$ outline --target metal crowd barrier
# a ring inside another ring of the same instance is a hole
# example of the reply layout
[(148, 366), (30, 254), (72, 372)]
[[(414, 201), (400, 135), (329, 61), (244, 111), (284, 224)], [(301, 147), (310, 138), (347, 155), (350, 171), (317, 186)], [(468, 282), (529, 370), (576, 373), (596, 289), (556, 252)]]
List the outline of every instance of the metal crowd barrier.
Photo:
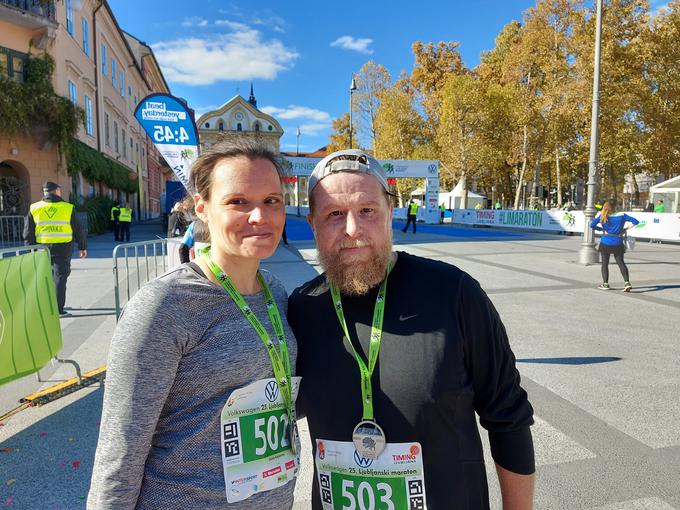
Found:
[[(116, 320), (118, 320), (123, 306), (142, 285), (166, 272), (169, 268), (168, 257), (168, 239), (159, 239), (158, 240), (121, 244), (115, 246), (112, 256), (113, 260), (114, 292), (115, 300)], [(121, 286), (124, 290), (121, 296)]]
[(23, 244), (23, 233), (25, 217), (23, 216), (0, 216), (0, 248), (5, 247), (9, 247)]

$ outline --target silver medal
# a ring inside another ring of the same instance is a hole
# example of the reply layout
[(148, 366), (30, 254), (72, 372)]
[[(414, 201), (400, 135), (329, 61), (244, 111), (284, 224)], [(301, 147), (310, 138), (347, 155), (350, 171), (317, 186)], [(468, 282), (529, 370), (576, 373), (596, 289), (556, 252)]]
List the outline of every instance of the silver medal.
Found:
[(381, 454), (385, 447), (386, 443), (386, 437), (384, 432), (376, 422), (367, 420), (359, 423), (354, 429), (352, 439), (357, 452), (363, 457), (369, 459), (376, 459)]

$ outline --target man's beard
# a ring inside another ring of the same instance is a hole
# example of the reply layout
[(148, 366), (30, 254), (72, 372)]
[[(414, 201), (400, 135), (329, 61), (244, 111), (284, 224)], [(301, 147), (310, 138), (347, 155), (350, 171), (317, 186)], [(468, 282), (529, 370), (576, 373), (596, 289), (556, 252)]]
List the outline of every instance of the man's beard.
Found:
[[(350, 240), (344, 240), (329, 253), (318, 249), (319, 260), (326, 274), (328, 281), (336, 285), (342, 294), (354, 296), (363, 295), (378, 284), (385, 278), (388, 264), (392, 255), (392, 234), (390, 230), (384, 243), (378, 244), (368, 239)], [(368, 246), (372, 253), (366, 258), (358, 261), (351, 258), (343, 258), (340, 251), (344, 248), (359, 247)]]

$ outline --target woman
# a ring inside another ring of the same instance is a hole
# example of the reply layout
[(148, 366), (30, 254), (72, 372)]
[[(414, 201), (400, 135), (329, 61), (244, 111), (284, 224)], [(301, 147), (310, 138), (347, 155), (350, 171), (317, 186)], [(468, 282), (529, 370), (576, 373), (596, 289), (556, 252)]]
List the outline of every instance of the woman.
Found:
[(624, 280), (624, 292), (629, 292), (633, 289), (629, 279), (629, 273), (624, 261), (624, 255), (625, 251), (624, 240), (625, 231), (639, 223), (638, 220), (624, 213), (616, 213), (614, 207), (611, 202), (607, 201), (602, 207), (600, 215), (597, 216), (591, 221), (590, 226), (594, 230), (603, 232), (598, 249), (601, 254), (601, 268), (603, 283), (597, 287), (602, 290), (611, 290), (608, 282), (609, 276), (609, 266), (610, 255), (614, 255), (617, 264), (620, 270)]
[(145, 285), (129, 302), (111, 341), (100, 433), (87, 509), (287, 509), (293, 506), (294, 479), (298, 469), (298, 446), (293, 435), (295, 419), (293, 408), (299, 379), (291, 376), (290, 367), (295, 365), (297, 346), (286, 320), (287, 296), (281, 283), (268, 272), (258, 270), (260, 261), (275, 252), (285, 219), (280, 169), (273, 153), (246, 141), (217, 145), (197, 159), (190, 170), (197, 215), (208, 225), (212, 245), (207, 254), (188, 264), (184, 264)]

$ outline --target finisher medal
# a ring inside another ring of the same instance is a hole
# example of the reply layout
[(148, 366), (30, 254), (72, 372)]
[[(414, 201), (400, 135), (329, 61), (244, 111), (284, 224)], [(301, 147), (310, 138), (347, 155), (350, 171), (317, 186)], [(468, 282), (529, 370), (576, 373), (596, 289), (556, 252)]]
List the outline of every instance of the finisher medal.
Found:
[(363, 420), (354, 428), (352, 439), (358, 453), (363, 457), (367, 459), (375, 459), (381, 454), (385, 447), (386, 443), (386, 436), (380, 426), (375, 421)]

